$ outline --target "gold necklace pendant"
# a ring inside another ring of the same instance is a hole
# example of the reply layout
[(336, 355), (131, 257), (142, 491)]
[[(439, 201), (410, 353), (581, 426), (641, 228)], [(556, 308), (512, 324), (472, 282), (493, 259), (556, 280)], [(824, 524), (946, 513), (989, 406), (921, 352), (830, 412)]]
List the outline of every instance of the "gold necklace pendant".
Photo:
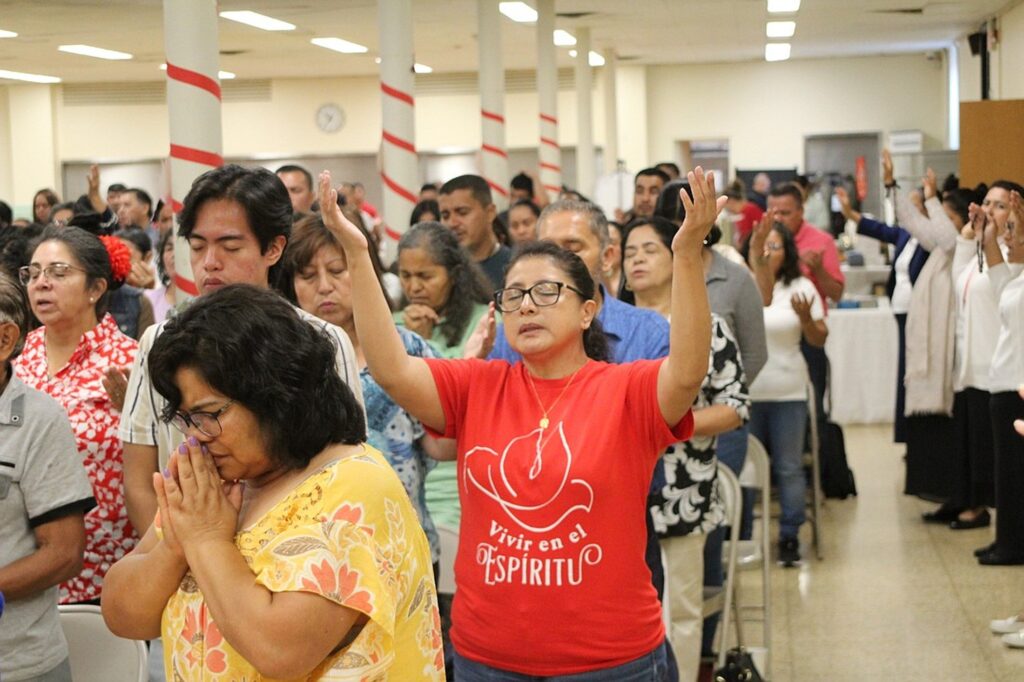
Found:
[(549, 419), (545, 416), (540, 419), (540, 420), (539, 424), (541, 429), (545, 429), (548, 427), (549, 423)]

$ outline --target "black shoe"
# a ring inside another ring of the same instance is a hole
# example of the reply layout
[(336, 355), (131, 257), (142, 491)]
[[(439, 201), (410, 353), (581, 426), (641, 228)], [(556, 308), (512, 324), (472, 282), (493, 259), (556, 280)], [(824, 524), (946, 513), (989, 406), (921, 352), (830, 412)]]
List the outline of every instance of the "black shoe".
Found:
[(1001, 566), (1024, 565), (1024, 554), (1012, 554), (996, 549), (989, 553), (983, 555), (978, 558), (979, 564), (990, 566)]
[(801, 565), (802, 562), (799, 549), (799, 543), (798, 539), (794, 537), (788, 538), (780, 538), (778, 544), (778, 554), (777, 563), (784, 567), (795, 567)]
[(944, 504), (933, 511), (922, 514), (922, 520), (926, 523), (948, 524), (958, 519), (959, 514), (962, 510)]
[(990, 513), (986, 510), (976, 515), (974, 519), (967, 521), (956, 519), (949, 524), (949, 527), (954, 530), (963, 530), (989, 527), (991, 520)]
[(986, 554), (989, 554), (995, 551), (997, 544), (994, 542), (989, 545), (976, 549), (973, 553), (975, 557), (980, 557)]

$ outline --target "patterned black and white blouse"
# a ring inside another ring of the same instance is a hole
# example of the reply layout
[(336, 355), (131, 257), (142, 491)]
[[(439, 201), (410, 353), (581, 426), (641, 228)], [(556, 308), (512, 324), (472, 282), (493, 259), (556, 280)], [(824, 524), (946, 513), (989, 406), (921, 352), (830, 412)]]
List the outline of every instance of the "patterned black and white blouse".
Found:
[[(724, 510), (718, 490), (716, 447), (717, 436), (695, 436), (688, 441), (671, 445), (662, 456), (660, 463), (665, 483), (648, 497), (648, 502), (655, 530), (659, 537), (676, 537), (712, 531), (724, 522)], [(750, 400), (736, 343), (725, 321), (717, 315), (712, 315), (712, 331), (709, 369), (693, 406), (694, 412), (715, 405), (726, 405), (735, 409), (743, 424), (749, 420)]]

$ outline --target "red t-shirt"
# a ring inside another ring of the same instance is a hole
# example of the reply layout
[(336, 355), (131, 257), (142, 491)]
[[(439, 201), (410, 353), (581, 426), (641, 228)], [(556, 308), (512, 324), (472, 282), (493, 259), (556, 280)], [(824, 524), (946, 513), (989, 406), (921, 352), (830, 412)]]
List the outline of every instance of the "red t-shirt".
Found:
[(761, 208), (752, 202), (748, 201), (742, 207), (739, 220), (735, 223), (739, 237), (738, 244), (742, 245), (752, 231), (753, 227), (758, 224), (763, 216), (764, 212)]
[[(570, 675), (623, 664), (651, 652), (665, 639), (661, 609), (644, 557), (646, 543), (645, 502), (655, 463), (668, 444), (690, 438), (694, 427), (690, 412), (672, 430), (663, 420), (657, 402), (657, 375), (661, 359), (615, 365), (591, 361), (580, 370), (562, 397), (569, 379), (552, 380), (532, 379), (538, 396), (533, 395), (524, 364), (476, 360), (428, 360), (447, 420), (444, 437), (457, 438), (459, 487), (462, 515), (455, 575), (457, 590), (453, 607), (452, 641), (462, 656), (496, 668), (534, 676)], [(549, 411), (550, 425), (541, 431), (538, 398)]]
[[(834, 279), (842, 283), (846, 282), (842, 272), (838, 252), (834, 238), (829, 234), (805, 221), (794, 235), (794, 239), (798, 252), (802, 255), (809, 251), (816, 251), (822, 254), (822, 264), (825, 271)], [(801, 261), (800, 266), (802, 274), (810, 280), (818, 291), (827, 313), (827, 298), (821, 288), (820, 284), (808, 266)]]

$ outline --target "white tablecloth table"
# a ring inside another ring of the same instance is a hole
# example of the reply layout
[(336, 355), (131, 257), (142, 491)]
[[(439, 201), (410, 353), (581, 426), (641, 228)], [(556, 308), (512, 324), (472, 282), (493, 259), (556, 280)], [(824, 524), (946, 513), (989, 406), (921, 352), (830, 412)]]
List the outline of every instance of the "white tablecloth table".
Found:
[(881, 299), (881, 308), (831, 309), (826, 320), (829, 330), (825, 348), (831, 364), (831, 420), (840, 423), (891, 423), (894, 415), (898, 361), (898, 329), (887, 299)]

